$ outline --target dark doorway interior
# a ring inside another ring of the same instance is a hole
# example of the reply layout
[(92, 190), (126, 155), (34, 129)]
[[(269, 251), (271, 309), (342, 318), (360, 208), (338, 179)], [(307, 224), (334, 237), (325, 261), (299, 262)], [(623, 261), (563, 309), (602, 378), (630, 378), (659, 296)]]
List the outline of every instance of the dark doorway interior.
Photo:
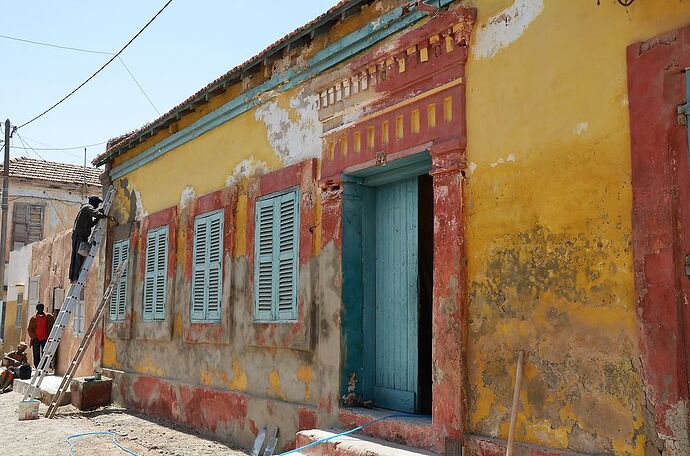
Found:
[(419, 334), (418, 338), (419, 358), (418, 369), (419, 389), (418, 414), (431, 414), (432, 406), (432, 317), (433, 281), (433, 246), (434, 215), (432, 178), (428, 173), (418, 177), (419, 194), (418, 205), (419, 273)]

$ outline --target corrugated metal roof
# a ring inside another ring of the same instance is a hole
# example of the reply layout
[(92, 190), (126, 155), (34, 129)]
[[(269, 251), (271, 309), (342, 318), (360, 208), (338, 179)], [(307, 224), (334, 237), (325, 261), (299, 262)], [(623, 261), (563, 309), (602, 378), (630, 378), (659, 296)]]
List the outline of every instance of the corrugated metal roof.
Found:
[(194, 102), (202, 101), (209, 93), (216, 91), (220, 88), (224, 89), (223, 85), (235, 79), (239, 78), (243, 71), (253, 66), (269, 56), (277, 52), (290, 43), (301, 38), (315, 29), (331, 20), (338, 20), (341, 14), (359, 5), (370, 2), (372, 0), (342, 0), (327, 11), (311, 21), (295, 30), (269, 46), (258, 54), (232, 69), (204, 87), (157, 119), (129, 133), (114, 138), (108, 141), (105, 152), (97, 157), (91, 162), (96, 165), (104, 164), (108, 158), (132, 139), (165, 123), (176, 119), (183, 109)]
[(69, 164), (33, 159), (25, 157), (22, 157), (10, 160), (10, 165), (9, 169), (10, 177), (76, 184), (82, 184), (84, 181), (84, 175), (86, 172), (86, 184), (90, 186), (102, 186), (99, 177), (103, 171), (100, 169)]

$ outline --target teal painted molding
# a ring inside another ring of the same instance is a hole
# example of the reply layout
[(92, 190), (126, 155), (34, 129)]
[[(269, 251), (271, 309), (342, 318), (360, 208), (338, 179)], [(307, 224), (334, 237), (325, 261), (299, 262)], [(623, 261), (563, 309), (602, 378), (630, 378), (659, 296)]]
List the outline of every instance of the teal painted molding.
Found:
[[(267, 81), (233, 99), (195, 122), (113, 169), (109, 172), (111, 179), (117, 179), (143, 166), (170, 151), (210, 131), (260, 104), (258, 97), (261, 93), (272, 91), (284, 92), (309, 79), (339, 64), (360, 52), (369, 48), (390, 36), (417, 22), (427, 14), (417, 9), (404, 15), (402, 6), (385, 14), (376, 20), (342, 38), (315, 54), (304, 68), (289, 70), (281, 74), (275, 75)], [(454, 0), (439, 0), (442, 7), (449, 5)], [(96, 166), (104, 164), (109, 159), (105, 158)]]

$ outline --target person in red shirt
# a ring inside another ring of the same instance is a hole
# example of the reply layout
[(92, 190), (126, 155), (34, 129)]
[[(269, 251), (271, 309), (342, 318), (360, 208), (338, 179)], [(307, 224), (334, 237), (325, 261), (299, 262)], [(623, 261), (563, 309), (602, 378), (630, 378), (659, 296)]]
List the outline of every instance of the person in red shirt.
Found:
[(52, 329), (54, 322), (54, 316), (49, 313), (44, 313), (44, 306), (41, 302), (36, 305), (36, 314), (31, 317), (28, 327), (28, 332), (33, 352), (33, 358), (34, 366), (37, 368), (49, 335)]

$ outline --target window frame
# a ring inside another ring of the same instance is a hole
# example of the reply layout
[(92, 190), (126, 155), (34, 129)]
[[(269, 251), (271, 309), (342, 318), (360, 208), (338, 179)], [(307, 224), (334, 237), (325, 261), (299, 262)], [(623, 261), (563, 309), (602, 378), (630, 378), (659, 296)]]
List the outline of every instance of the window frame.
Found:
[[(301, 221), (301, 186), (294, 186), (264, 195), (255, 200), (254, 253), (254, 262), (253, 285), (254, 289), (253, 306), (253, 319), (255, 323), (294, 323), (298, 321), (299, 315), (299, 269)], [(280, 200), (287, 195), (292, 195), (294, 220), (292, 231), (293, 235), (292, 264), (292, 286), (291, 309), (287, 311), (280, 311), (278, 287), (280, 281), (279, 272), (281, 258), (279, 245), (280, 239), (280, 234), (276, 229), (281, 225), (281, 220), (275, 218), (276, 214), (280, 214)], [(273, 218), (271, 252), (272, 261), (271, 272), (271, 311), (260, 309), (260, 295), (259, 291), (260, 285), (260, 265), (262, 261), (260, 253), (260, 227), (261, 207), (273, 206), (272, 214)]]
[(73, 320), (72, 332), (73, 336), (79, 337), (84, 335), (85, 309), (85, 287), (82, 287), (80, 295), (76, 301), (75, 306)]
[[(12, 213), (12, 220), (11, 224), (12, 228), (11, 239), (12, 237), (11, 246), (11, 250), (15, 250), (36, 241), (43, 239), (43, 231), (45, 223), (45, 205), (41, 204), (33, 204), (29, 202), (17, 202), (13, 204)], [(16, 241), (17, 233), (17, 213), (19, 207), (26, 207), (26, 218), (23, 224), (25, 227), (24, 235), (25, 241)], [(40, 224), (39, 228), (40, 233), (37, 239), (31, 239), (30, 236), (32, 224), (31, 223), (31, 215), (32, 211), (37, 209), (40, 211)], [(15, 248), (15, 242), (23, 242), (21, 247)]]
[[(207, 323), (216, 324), (221, 322), (223, 311), (223, 290), (224, 242), (225, 208), (214, 210), (202, 213), (194, 217), (193, 226), (192, 253), (192, 275), (190, 291), (190, 322), (195, 323)], [(218, 308), (215, 315), (210, 315), (211, 311), (209, 308), (211, 303), (209, 294), (210, 280), (212, 265), (210, 261), (212, 245), (210, 232), (211, 224), (216, 219), (219, 224), (218, 246), (217, 244), (218, 258), (216, 269), (218, 274)], [(197, 284), (195, 280), (199, 263), (197, 263), (197, 256), (199, 228), (202, 223), (206, 224), (209, 234), (204, 245), (205, 251), (204, 273), (204, 279), (201, 285)], [(200, 310), (195, 308), (195, 297), (199, 292), (203, 293), (203, 301)]]
[[(109, 315), (112, 322), (120, 323), (126, 321), (126, 313), (128, 293), (128, 283), (129, 261), (118, 283), (115, 286), (110, 297), (109, 310)], [(111, 261), (111, 270), (110, 279), (113, 280), (115, 273), (121, 262), (129, 258), (131, 253), (129, 238), (125, 238), (113, 242)], [(120, 300), (122, 300), (122, 306), (118, 305)], [(115, 311), (112, 310), (115, 305)], [(119, 297), (124, 294), (122, 298)]]
[[(148, 322), (157, 322), (166, 320), (166, 309), (168, 280), (167, 280), (170, 249), (170, 241), (169, 226), (168, 224), (148, 230), (146, 237), (146, 246), (144, 270), (144, 278), (142, 304), (142, 320)], [(149, 286), (153, 287), (152, 294), (151, 310), (147, 310), (147, 295)], [(162, 298), (158, 300), (158, 279), (162, 276)], [(160, 242), (162, 238), (164, 245), (162, 268), (160, 262)], [(150, 263), (152, 263), (152, 270), (149, 271)], [(155, 240), (155, 245), (152, 252), (151, 249)], [(153, 252), (153, 258), (149, 255)], [(152, 283), (148, 282), (151, 277)]]

